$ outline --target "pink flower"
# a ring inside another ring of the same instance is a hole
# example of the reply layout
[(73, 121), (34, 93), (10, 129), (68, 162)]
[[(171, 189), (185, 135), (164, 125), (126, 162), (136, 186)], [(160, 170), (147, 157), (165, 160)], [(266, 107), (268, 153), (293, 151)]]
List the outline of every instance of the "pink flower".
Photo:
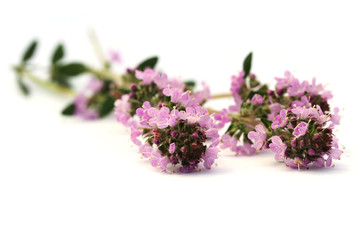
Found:
[(311, 104), (308, 97), (306, 96), (302, 96), (300, 101), (298, 100), (293, 101), (291, 104), (292, 108), (301, 107), (311, 107)]
[(141, 143), (139, 139), (138, 140), (139, 135), (140, 137), (142, 132), (139, 128), (136, 122), (134, 121), (133, 121), (128, 125), (130, 125), (131, 135), (130, 133), (130, 138), (133, 143), (138, 146), (141, 146)]
[(308, 89), (309, 85), (310, 84), (306, 81), (304, 81), (300, 84), (299, 80), (297, 79), (293, 79), (290, 84), (290, 87), (288, 87), (287, 91), (290, 97), (291, 96), (302, 96), (307, 89)]
[(295, 128), (292, 134), (297, 138), (301, 136), (305, 135), (308, 127), (308, 123), (302, 122), (300, 122)]
[(257, 150), (259, 150), (264, 147), (264, 146), (266, 139), (266, 131), (263, 125), (259, 124), (255, 126), (256, 131), (252, 131), (248, 133), (248, 138), (254, 141), (253, 145), (251, 146), (253, 147)]
[(208, 85), (204, 82), (202, 82), (203, 88), (201, 91), (197, 92), (192, 94), (192, 96), (196, 101), (198, 104), (202, 104), (205, 101), (211, 97), (210, 89)]
[(271, 123), (271, 128), (274, 129), (281, 127), (287, 126), (286, 125), (288, 121), (288, 118), (286, 116), (286, 110), (284, 109), (283, 108), (280, 112), (280, 114), (276, 116), (272, 124)]
[(340, 117), (339, 112), (339, 108), (337, 107), (334, 108), (334, 112), (335, 113), (331, 114), (331, 121), (333, 125), (337, 125), (340, 124), (341, 115)]
[(271, 138), (272, 143), (269, 146), (271, 151), (275, 152), (275, 159), (278, 161), (282, 160), (285, 156), (285, 152), (287, 148), (286, 144), (284, 144), (279, 136), (275, 136)]
[(234, 95), (238, 95), (240, 92), (242, 84), (244, 84), (244, 78), (245, 72), (243, 71), (241, 71), (238, 76), (232, 76), (231, 87), (231, 91), (233, 95), (234, 97)]
[(252, 102), (256, 104), (257, 105), (261, 105), (263, 103), (264, 99), (261, 95), (257, 94), (256, 94), (252, 97), (251, 102)]
[(236, 152), (237, 150), (237, 154), (244, 155), (248, 156), (253, 155), (256, 153), (256, 149), (252, 147), (250, 143), (246, 142), (244, 142), (243, 146), (238, 146)]
[(284, 74), (284, 78), (276, 77), (275, 78), (276, 82), (277, 80), (276, 89), (281, 90), (288, 87), (293, 79), (294, 79), (294, 76), (288, 71), (287, 70)]
[(122, 61), (120, 53), (118, 51), (110, 50), (109, 49), (108, 53), (110, 61), (110, 62), (117, 63), (121, 63)]
[(201, 158), (205, 161), (204, 162), (203, 164), (205, 168), (210, 169), (212, 165), (217, 157), (218, 153), (218, 148), (214, 147), (208, 147), (205, 152), (204, 156)]
[(273, 121), (276, 116), (280, 111), (282, 109), (281, 104), (277, 103), (273, 103), (269, 105), (269, 106), (271, 112), (268, 116), (268, 120)]
[(99, 91), (100, 91), (103, 86), (103, 82), (93, 77), (91, 77), (90, 80), (87, 85), (85, 89), (90, 91), (91, 93), (95, 93)]
[(96, 110), (88, 108), (88, 99), (86, 95), (82, 93), (80, 93), (80, 94), (76, 96), (74, 100), (75, 108), (75, 115), (80, 117), (86, 120), (93, 120), (98, 118), (98, 113)]
[(127, 95), (123, 95), (121, 99), (116, 100), (114, 104), (115, 106), (115, 114), (117, 121), (121, 123), (126, 126), (128, 125), (128, 122), (130, 118), (130, 116), (129, 112), (131, 108), (131, 105), (129, 101), (129, 95), (125, 94)]
[(302, 160), (298, 157), (293, 158), (295, 159), (286, 158), (284, 161), (286, 165), (287, 166), (292, 168), (296, 168), (301, 169), (299, 168), (304, 168), (306, 165), (303, 160)]
[(151, 83), (152, 81), (153, 83), (158, 76), (158, 73), (155, 71), (149, 68), (146, 68), (144, 72), (137, 70), (135, 71), (135, 75), (137, 79), (142, 80), (143, 80), (143, 84), (147, 85)]
[(220, 129), (224, 127), (226, 123), (227, 123), (231, 121), (231, 119), (228, 115), (228, 113), (227, 109), (223, 109), (221, 113), (218, 113), (214, 114), (214, 119), (219, 122), (214, 126), (219, 129)]
[(172, 154), (175, 152), (176, 148), (176, 147), (175, 143), (171, 143), (169, 147), (169, 153)]
[(308, 92), (312, 95), (318, 95), (322, 90), (323, 92), (323, 88), (322, 84), (316, 85), (316, 78), (313, 78), (312, 80), (312, 84), (308, 87), (307, 92)]
[(238, 140), (234, 137), (232, 137), (228, 134), (224, 134), (221, 139), (222, 143), (220, 146), (221, 150), (222, 149), (230, 148), (231, 151), (236, 152), (237, 152), (237, 142)]
[(305, 119), (310, 115), (311, 111), (309, 108), (303, 107), (297, 107), (290, 110), (298, 117), (300, 117), (300, 119)]

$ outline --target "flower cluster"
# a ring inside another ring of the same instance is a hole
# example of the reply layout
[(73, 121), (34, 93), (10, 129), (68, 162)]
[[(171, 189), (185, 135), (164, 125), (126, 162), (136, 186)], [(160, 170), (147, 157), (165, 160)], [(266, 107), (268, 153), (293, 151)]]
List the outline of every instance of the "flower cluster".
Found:
[[(138, 108), (136, 112), (140, 119), (139, 123), (137, 127), (132, 127), (132, 139), (134, 143), (140, 146), (139, 149), (144, 158), (150, 159), (152, 166), (159, 166), (163, 171), (167, 171), (168, 165), (176, 167), (179, 172), (192, 172), (199, 168), (201, 162), (206, 169), (210, 169), (218, 155), (218, 146), (220, 142), (218, 131), (212, 118), (209, 114), (207, 110), (200, 106), (174, 107), (170, 112), (169, 108), (164, 106), (159, 109), (151, 106), (150, 102), (144, 102), (142, 108)], [(145, 138), (145, 143), (141, 144), (137, 137), (141, 135)]]
[(258, 150), (264, 148), (268, 148), (276, 154), (275, 159), (279, 161), (283, 160), (288, 167), (305, 168), (311, 164), (319, 167), (332, 166), (332, 161), (340, 158), (342, 152), (339, 148), (338, 141), (333, 134), (333, 128), (330, 123), (330, 115), (324, 114), (320, 106), (315, 107), (296, 107), (290, 110), (281, 110), (280, 114), (275, 117), (275, 121), (269, 126), (267, 130), (260, 124), (256, 126), (256, 131), (251, 131), (247, 136), (254, 141), (253, 146)]
[(185, 107), (198, 105), (204, 103), (210, 96), (209, 88), (205, 85), (203, 90), (194, 94), (189, 90), (186, 91), (186, 85), (178, 79), (174, 78), (170, 78), (164, 73), (160, 73), (154, 70), (148, 68), (143, 71), (137, 70), (135, 71), (135, 75), (139, 82), (131, 84), (130, 89), (130, 93), (123, 95), (121, 99), (118, 99), (115, 103), (115, 114), (118, 121), (125, 125), (129, 125), (129, 119), (137, 113), (137, 109), (142, 107), (143, 102), (148, 102), (152, 105), (158, 107), (166, 106), (170, 108), (178, 104), (180, 104)]

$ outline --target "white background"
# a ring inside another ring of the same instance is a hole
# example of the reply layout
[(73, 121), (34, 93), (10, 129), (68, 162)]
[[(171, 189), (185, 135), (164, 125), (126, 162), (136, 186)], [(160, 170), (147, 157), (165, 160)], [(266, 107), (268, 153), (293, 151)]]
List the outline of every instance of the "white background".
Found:
[[(196, 239), (265, 239), (359, 239), (359, 128), (358, 97), (360, 41), (359, 32), (360, 14), (356, 1), (176, 1), (45, 1), (3, 1), (0, 5), (0, 96), (1, 100), (0, 133), (0, 239)], [(159, 68), (172, 76), (180, 76), (208, 82), (214, 92), (225, 92), (229, 90), (231, 76), (241, 70), (243, 59), (249, 51), (254, 51), (253, 70), (262, 81), (274, 84), (273, 76), (281, 76), (285, 70), (291, 70), (302, 80), (311, 80), (314, 75), (335, 94), (331, 105), (340, 107), (343, 118), (336, 134), (346, 149), (341, 160), (335, 162), (335, 168), (302, 171), (292, 170), (275, 161), (272, 153), (262, 153), (252, 157), (236, 157), (227, 151), (222, 151), (216, 167), (209, 171), (188, 175), (170, 175), (162, 173), (143, 160), (129, 141), (128, 131), (111, 117), (95, 123), (61, 117), (59, 112), (70, 99), (52, 95), (31, 84), (32, 96), (24, 97), (19, 93), (10, 66), (17, 63), (25, 46), (34, 38), (40, 39), (40, 51), (34, 61), (46, 66), (50, 51), (59, 40), (67, 44), (67, 60), (84, 60), (95, 67), (99, 64), (87, 37), (88, 28), (95, 29), (104, 48), (119, 49), (123, 55), (124, 66), (133, 66), (144, 58), (156, 54), (160, 56)]]

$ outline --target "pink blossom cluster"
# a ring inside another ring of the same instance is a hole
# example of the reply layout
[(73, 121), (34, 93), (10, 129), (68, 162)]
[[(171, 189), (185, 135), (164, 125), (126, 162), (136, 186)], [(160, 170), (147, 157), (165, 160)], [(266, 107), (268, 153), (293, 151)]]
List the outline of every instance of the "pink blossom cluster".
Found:
[[(218, 154), (218, 146), (220, 142), (218, 131), (212, 117), (209, 115), (207, 110), (200, 106), (192, 107), (187, 107), (183, 110), (174, 109), (171, 111), (166, 106), (159, 109), (150, 106), (150, 102), (144, 102), (143, 107), (136, 110), (138, 116), (141, 118), (138, 126), (133, 125), (132, 130), (132, 140), (135, 144), (140, 145), (139, 149), (142, 156), (150, 160), (153, 166), (159, 166), (164, 171), (166, 171), (168, 164), (172, 163), (171, 157), (166, 156), (157, 149), (147, 143), (139, 144), (138, 138), (141, 133), (141, 129), (164, 129), (173, 127), (181, 121), (191, 125), (199, 124), (202, 129), (204, 129), (207, 140), (210, 141), (210, 145), (206, 149), (205, 153), (201, 157), (200, 161), (202, 161), (205, 168), (210, 169)], [(171, 143), (169, 149), (169, 155), (173, 154), (177, 148), (176, 143)], [(181, 166), (178, 171), (185, 171), (190, 170)], [(191, 136), (197, 138), (196, 133)]]

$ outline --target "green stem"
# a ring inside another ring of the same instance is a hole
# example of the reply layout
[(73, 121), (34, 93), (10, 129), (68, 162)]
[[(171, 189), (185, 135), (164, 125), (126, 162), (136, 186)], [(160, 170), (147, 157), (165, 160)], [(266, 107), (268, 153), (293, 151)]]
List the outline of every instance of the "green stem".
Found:
[(41, 87), (49, 91), (54, 92), (58, 94), (70, 96), (75, 96), (77, 93), (71, 89), (70, 88), (62, 87), (48, 80), (41, 79), (41, 78), (33, 74), (28, 70), (25, 69), (21, 67), (15, 67), (15, 71), (19, 73), (18, 74), (30, 80)]
[(106, 69), (98, 70), (99, 69), (87, 68), (88, 72), (102, 79), (106, 79), (111, 80), (118, 86), (123, 86), (123, 80), (122, 75), (118, 75)]
[(232, 94), (230, 93), (224, 93), (222, 94), (218, 94), (212, 95), (210, 99), (215, 99), (228, 98), (232, 97)]

